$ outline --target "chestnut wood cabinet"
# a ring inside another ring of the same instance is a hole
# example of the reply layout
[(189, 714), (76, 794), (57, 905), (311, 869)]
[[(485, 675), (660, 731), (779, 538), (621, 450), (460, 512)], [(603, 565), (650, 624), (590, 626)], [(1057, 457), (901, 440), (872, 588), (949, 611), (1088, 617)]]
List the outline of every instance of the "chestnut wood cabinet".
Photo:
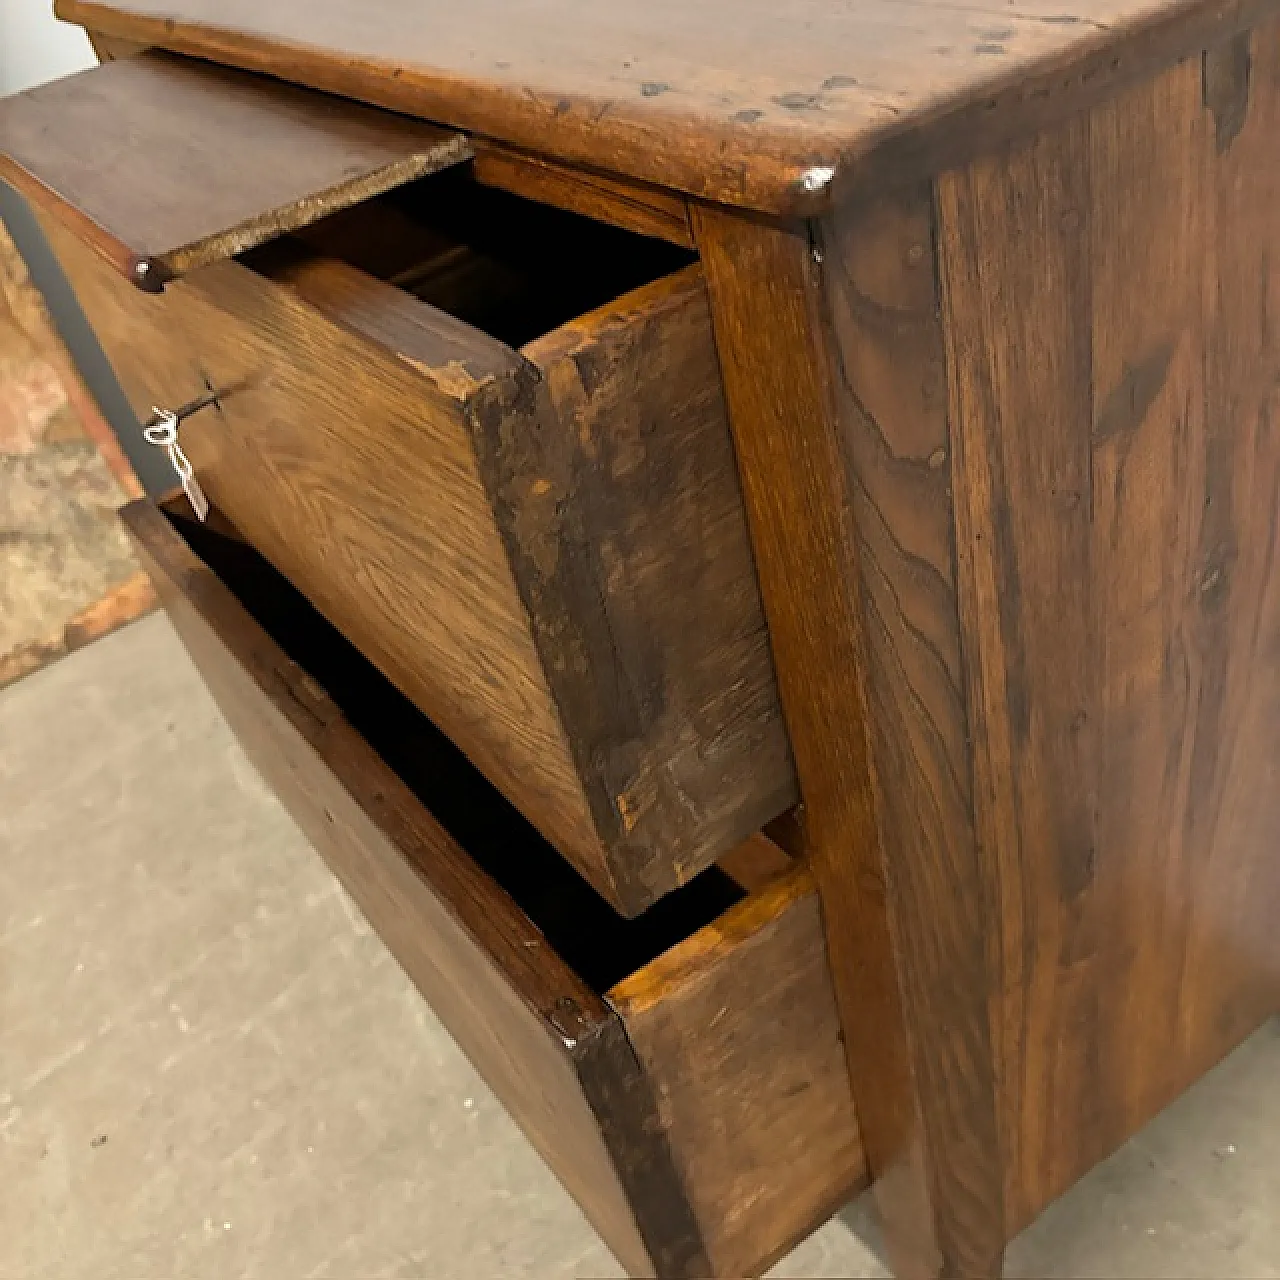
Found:
[(91, 30), (105, 66), (0, 103), (0, 174), (30, 201), (137, 418), (205, 398), (178, 438), (214, 508), (204, 528), (171, 496), (125, 513), (182, 635), (259, 766), (626, 1266), (668, 1276), (757, 1272), (871, 1177), (900, 1276), (998, 1276), (1007, 1240), (1280, 1007), (1280, 4), (1032, 0), (1013, 11), (966, 3), (470, 3), (461, 9), (399, 1), (58, 0), (58, 14)]

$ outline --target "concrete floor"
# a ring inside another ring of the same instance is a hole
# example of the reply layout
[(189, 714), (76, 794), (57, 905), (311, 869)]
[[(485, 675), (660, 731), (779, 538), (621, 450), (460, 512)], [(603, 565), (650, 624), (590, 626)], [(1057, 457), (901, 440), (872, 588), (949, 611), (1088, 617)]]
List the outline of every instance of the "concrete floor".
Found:
[[(352, 1280), (506, 1276), (617, 1276), (616, 1263), (465, 1061), (240, 754), (163, 616), (145, 619), (0, 693), (0, 1276), (8, 1280)], [(1010, 1249), (1009, 1274), (1044, 1277), (1280, 1277), (1280, 1026), (1274, 1021), (1148, 1129), (1055, 1206)], [(777, 1276), (881, 1276), (868, 1206), (852, 1205), (776, 1267)]]

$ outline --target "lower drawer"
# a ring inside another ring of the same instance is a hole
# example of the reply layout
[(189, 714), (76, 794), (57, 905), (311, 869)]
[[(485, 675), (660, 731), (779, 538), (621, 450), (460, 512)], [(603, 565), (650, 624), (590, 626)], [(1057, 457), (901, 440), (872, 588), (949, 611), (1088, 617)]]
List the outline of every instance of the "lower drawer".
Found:
[(865, 1166), (850, 1094), (814, 890), (809, 877), (761, 836), (630, 922), (617, 916), (478, 774), (439, 732), (222, 521), (204, 528), (145, 503), (134, 503), (123, 516), (184, 642), (245, 749), (449, 1030), (626, 1267), (633, 1273), (747, 1275), (764, 1268), (865, 1184)]

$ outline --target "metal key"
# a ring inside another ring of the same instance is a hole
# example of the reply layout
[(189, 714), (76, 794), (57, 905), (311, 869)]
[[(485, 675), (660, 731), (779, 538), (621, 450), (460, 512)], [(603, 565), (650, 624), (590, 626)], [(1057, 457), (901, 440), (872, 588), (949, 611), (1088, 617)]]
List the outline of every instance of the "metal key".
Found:
[(143, 428), (144, 437), (148, 443), (165, 449), (198, 520), (204, 522), (208, 515), (209, 503), (195, 476), (193, 467), (180, 446), (177, 429), (180, 419), (179, 412), (153, 407), (152, 417)]
[(200, 410), (213, 405), (220, 405), (220, 400), (238, 388), (233, 387), (218, 389), (209, 387), (205, 393), (173, 410), (167, 410), (153, 407), (151, 416), (142, 425), (144, 430), (161, 425), (171, 416), (177, 425)]

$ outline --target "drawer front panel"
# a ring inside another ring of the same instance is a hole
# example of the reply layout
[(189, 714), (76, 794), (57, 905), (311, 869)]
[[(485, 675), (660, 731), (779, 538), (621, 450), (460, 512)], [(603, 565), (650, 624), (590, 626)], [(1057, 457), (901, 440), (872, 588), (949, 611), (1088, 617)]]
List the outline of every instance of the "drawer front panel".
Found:
[(137, 413), (190, 401), (208, 384), (233, 389), (219, 409), (204, 410), (182, 426), (182, 442), (209, 497), (256, 547), (445, 731), (560, 849), (580, 852), (586, 865), (597, 846), (568, 748), (477, 469), (457, 399), (441, 393), (408, 364), (333, 325), (291, 294), (236, 263), (218, 264), (154, 297), (131, 289), (72, 236), (46, 220), (44, 226)]

